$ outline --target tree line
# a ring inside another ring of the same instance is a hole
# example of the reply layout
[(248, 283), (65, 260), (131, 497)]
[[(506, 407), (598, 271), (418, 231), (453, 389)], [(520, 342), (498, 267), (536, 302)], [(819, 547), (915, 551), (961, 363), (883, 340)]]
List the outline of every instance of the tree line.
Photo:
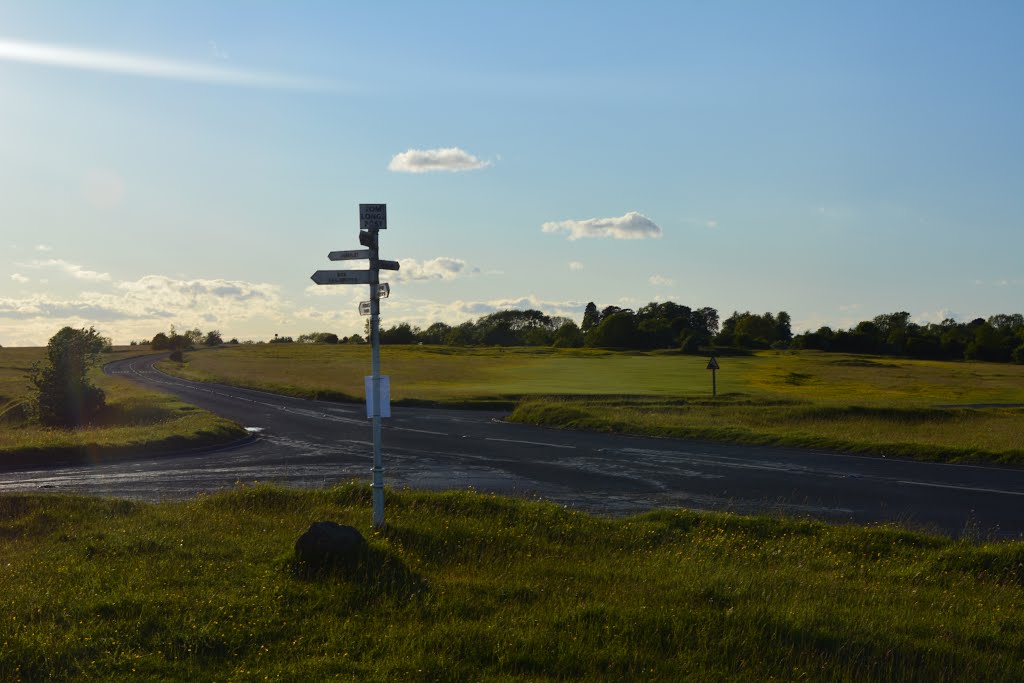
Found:
[[(670, 301), (652, 302), (635, 310), (611, 305), (600, 308), (593, 302), (587, 304), (580, 324), (565, 316), (549, 316), (536, 309), (497, 311), (457, 325), (437, 321), (424, 329), (402, 322), (380, 331), (381, 344), (423, 344), (457, 346), (549, 346), (567, 348), (589, 347), (644, 350), (676, 349), (686, 353), (710, 353), (767, 349), (809, 349), (850, 353), (894, 355), (922, 359), (947, 360), (975, 360), (1024, 363), (1024, 317), (1020, 314), (1001, 314), (960, 323), (948, 318), (937, 324), (916, 324), (905, 311), (880, 315), (844, 330), (827, 327), (797, 335), (792, 333), (790, 316), (786, 311), (758, 313), (735, 311), (723, 321), (713, 307), (691, 307)], [(219, 331), (202, 332), (196, 328), (178, 334), (172, 326), (170, 333), (159, 333), (149, 342), (154, 349), (178, 352), (203, 345), (214, 346), (225, 343), (239, 343), (237, 339), (224, 342)], [(295, 337), (275, 335), (268, 343), (366, 343), (362, 335), (342, 337), (330, 332), (312, 332)]]
[(1024, 363), (1024, 314), (997, 314), (986, 319), (977, 318), (967, 322), (958, 322), (952, 319), (922, 325), (911, 322), (909, 313), (902, 311), (878, 316), (845, 330), (834, 330), (828, 326), (794, 337), (792, 348), (854, 353), (895, 355), (921, 359), (944, 360), (980, 360), (984, 361)]

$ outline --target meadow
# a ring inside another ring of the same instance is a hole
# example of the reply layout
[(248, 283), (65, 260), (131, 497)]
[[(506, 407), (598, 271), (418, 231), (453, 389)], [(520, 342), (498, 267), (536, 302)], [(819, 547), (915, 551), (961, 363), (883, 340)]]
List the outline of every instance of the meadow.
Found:
[[(711, 377), (706, 358), (669, 352), (619, 352), (587, 349), (471, 348), (416, 346), (383, 346), (383, 373), (391, 376), (392, 399), (397, 404), (503, 408), (512, 412), (509, 419), (557, 427), (814, 447), (952, 461), (979, 461), (1024, 464), (1024, 366), (975, 362), (937, 362), (816, 352), (763, 351), (754, 355), (719, 358), (718, 397), (711, 397)], [(185, 363), (161, 362), (161, 369), (183, 377), (263, 389), (298, 396), (337, 400), (362, 401), (364, 375), (369, 373), (369, 349), (363, 345), (267, 344), (224, 348), (188, 354)]]
[[(23, 402), (31, 396), (27, 375), (33, 363), (44, 360), (45, 348), (0, 348), (0, 466), (40, 465), (53, 462), (98, 461), (125, 456), (174, 451), (220, 443), (245, 436), (244, 430), (233, 422), (194, 407), (168, 395), (144, 389), (125, 379), (104, 375), (98, 367), (91, 374), (92, 381), (107, 393), (107, 406), (92, 424), (75, 429), (48, 428), (27, 420)], [(119, 347), (103, 356), (103, 363), (149, 352), (135, 347)]]
[[(884, 527), (830, 526), (819, 522), (663, 510), (623, 519), (602, 518), (548, 504), (470, 493), (388, 492), (388, 525), (377, 533), (369, 527), (369, 488), (352, 484), (317, 492), (253, 486), (186, 501), (154, 504), (44, 494), (0, 496), (0, 643), (0, 680), (420, 680), (809, 680), (1004, 681), (1024, 679), (1024, 544), (957, 541)], [(311, 522), (324, 519), (354, 525), (371, 541), (366, 564), (350, 573), (309, 573), (294, 561), (292, 545)]]

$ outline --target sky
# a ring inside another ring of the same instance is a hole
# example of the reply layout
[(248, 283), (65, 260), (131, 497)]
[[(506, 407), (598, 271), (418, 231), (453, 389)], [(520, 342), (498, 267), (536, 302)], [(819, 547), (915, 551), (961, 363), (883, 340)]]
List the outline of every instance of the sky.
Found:
[(0, 0), (0, 346), (42, 345), (62, 326), (93, 327), (117, 343), (150, 338), (173, 325), (254, 340), (312, 332), (363, 333), (357, 302), (369, 297), (365, 286), (316, 286), (309, 278), (315, 270), (360, 266), (329, 262), (328, 251), (358, 249), (358, 204), (387, 203), (388, 229), (380, 234), (381, 257), (401, 262), (382, 310), (382, 325), (458, 323), (504, 308), (531, 308), (580, 320), (587, 302), (633, 308), (664, 300), (731, 311), (788, 311), (797, 332), (822, 326), (847, 327), (882, 313), (906, 310), (920, 323), (1024, 311), (1024, 2), (529, 2), (264, 2)]

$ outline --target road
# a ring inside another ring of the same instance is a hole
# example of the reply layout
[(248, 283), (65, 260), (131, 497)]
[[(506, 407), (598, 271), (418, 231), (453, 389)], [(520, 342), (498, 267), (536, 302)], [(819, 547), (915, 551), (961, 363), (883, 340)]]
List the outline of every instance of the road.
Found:
[[(395, 407), (384, 429), (385, 480), (389, 486), (434, 489), (466, 488), (540, 499), (607, 514), (623, 514), (664, 507), (756, 513), (780, 513), (853, 523), (896, 523), (950, 534), (986, 538), (1024, 538), (1024, 469), (928, 463), (800, 449), (749, 446), (688, 440), (634, 437), (549, 429), (504, 422), (498, 412)], [(140, 457), (116, 463), (0, 473), (0, 491), (31, 490), (73, 491), (150, 500), (176, 499), (256, 481), (316, 488), (350, 480), (369, 480), (372, 447), (369, 424), (363, 406), (306, 400), (220, 385), (195, 383), (170, 377), (153, 369), (153, 357), (123, 360), (106, 366), (107, 372), (129, 378), (240, 422), (254, 434), (248, 442), (198, 453)]]

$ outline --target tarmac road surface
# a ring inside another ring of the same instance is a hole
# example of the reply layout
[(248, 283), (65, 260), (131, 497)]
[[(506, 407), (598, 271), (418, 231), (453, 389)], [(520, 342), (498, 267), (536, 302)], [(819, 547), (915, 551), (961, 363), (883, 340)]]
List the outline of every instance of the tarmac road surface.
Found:
[[(499, 412), (392, 407), (393, 417), (384, 421), (383, 449), (386, 485), (393, 487), (476, 490), (543, 499), (599, 513), (620, 514), (670, 507), (754, 513), (776, 513), (858, 523), (896, 522), (911, 527), (982, 538), (1016, 538), (1024, 536), (1024, 469), (942, 464), (810, 450), (556, 430), (504, 422)], [(191, 382), (167, 376), (153, 368), (154, 356), (114, 362), (104, 369), (177, 396), (187, 402), (236, 420), (251, 430), (252, 439), (223, 448), (168, 456), (140, 456), (115, 463), (0, 472), (0, 491), (71, 491), (149, 500), (176, 499), (256, 481), (319, 488), (354, 479), (369, 482), (372, 451), (370, 424), (362, 405), (313, 401), (220, 385)]]

